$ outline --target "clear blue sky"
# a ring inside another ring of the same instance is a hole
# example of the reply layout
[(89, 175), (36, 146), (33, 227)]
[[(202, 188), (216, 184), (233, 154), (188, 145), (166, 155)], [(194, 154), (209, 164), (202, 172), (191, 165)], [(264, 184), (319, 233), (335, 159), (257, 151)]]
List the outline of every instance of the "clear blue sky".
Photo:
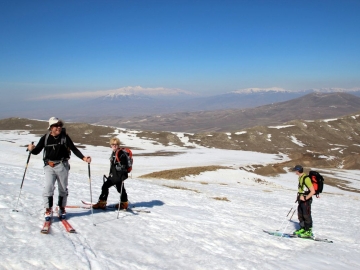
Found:
[(352, 88), (360, 86), (360, 0), (314, 0), (310, 1), (280, 0), (132, 0), (0, 0), (0, 92), (3, 99), (5, 94), (11, 97), (17, 93), (23, 96), (48, 94), (54, 92), (69, 92), (107, 90), (130, 86), (178, 88), (189, 91), (207, 94), (217, 94), (250, 87), (279, 87), (289, 90), (299, 90), (326, 87)]

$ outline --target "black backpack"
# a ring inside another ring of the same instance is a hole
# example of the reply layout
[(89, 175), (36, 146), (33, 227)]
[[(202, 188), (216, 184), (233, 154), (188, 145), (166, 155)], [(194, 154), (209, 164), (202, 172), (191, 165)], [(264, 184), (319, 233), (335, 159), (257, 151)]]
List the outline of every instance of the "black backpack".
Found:
[(305, 178), (308, 177), (309, 177), (313, 185), (315, 192), (316, 197), (319, 198), (319, 194), (322, 193), (324, 184), (324, 180), (323, 176), (319, 173), (315, 171), (310, 171), (308, 175), (304, 178), (303, 185), (305, 185)]

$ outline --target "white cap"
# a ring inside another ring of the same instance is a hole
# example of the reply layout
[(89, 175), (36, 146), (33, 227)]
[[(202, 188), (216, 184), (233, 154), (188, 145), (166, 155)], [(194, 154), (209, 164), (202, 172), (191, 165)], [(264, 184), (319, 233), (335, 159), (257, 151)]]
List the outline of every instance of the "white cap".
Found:
[(59, 123), (59, 122), (62, 123), (62, 121), (55, 117), (51, 117), (49, 120), (49, 125), (48, 129), (50, 129), (52, 125)]

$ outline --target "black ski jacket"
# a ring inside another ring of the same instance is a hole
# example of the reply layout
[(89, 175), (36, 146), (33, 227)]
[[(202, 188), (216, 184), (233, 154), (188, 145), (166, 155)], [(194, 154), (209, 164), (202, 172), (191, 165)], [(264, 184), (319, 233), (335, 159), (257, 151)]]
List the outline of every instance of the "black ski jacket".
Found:
[(119, 152), (118, 150), (118, 158), (120, 161), (121, 162), (117, 162), (116, 157), (115, 158), (116, 151), (113, 151), (110, 157), (110, 170), (109, 174), (111, 178), (114, 183), (120, 182), (128, 178), (128, 174), (125, 168), (125, 171), (122, 165), (121, 167), (121, 164), (127, 164), (127, 158), (125, 155), (124, 151), (120, 150)]
[[(74, 144), (70, 137), (66, 134), (66, 145), (61, 143), (62, 134), (61, 134), (57, 137), (56, 138), (50, 134), (48, 137), (48, 140), (46, 146), (44, 160), (49, 160), (53, 161), (60, 160), (65, 160), (70, 158), (70, 154), (67, 148), (69, 148), (78, 158), (83, 159), (84, 155), (78, 149)], [(38, 154), (42, 151), (45, 145), (45, 138), (47, 134), (44, 134), (40, 139), (36, 146), (32, 151), (31, 154), (37, 155)]]

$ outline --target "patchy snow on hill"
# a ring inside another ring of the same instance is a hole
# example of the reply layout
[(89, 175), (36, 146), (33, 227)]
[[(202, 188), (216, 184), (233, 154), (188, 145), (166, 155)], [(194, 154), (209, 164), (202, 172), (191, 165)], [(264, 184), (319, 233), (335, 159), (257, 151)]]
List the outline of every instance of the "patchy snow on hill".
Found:
[[(32, 141), (38, 142), (39, 137), (22, 131), (0, 131), (0, 224), (1, 230), (0, 269), (198, 269), (302, 269), (306, 268), (327, 269), (360, 269), (360, 235), (358, 231), (360, 220), (360, 194), (325, 185), (321, 198), (314, 198), (312, 212), (314, 223), (314, 233), (320, 237), (331, 239), (333, 243), (316, 242), (310, 240), (282, 238), (265, 234), (262, 229), (292, 232), (298, 227), (296, 212), (290, 221), (286, 215), (297, 207), (294, 203), (297, 190), (297, 176), (291, 172), (274, 177), (264, 177), (238, 168), (258, 164), (266, 164), (284, 161), (288, 157), (254, 152), (213, 149), (198, 147), (189, 150), (178, 146), (154, 144), (146, 140), (118, 133), (121, 140), (143, 149), (134, 151), (134, 165), (132, 176), (125, 183), (131, 207), (151, 212), (119, 212), (108, 210), (67, 209), (68, 220), (76, 230), (75, 234), (67, 233), (61, 223), (54, 217), (49, 235), (40, 234), (40, 230), (43, 223), (42, 192), (44, 180), (42, 154), (30, 158), (22, 189), (20, 189), (28, 154), (23, 147)], [(90, 180), (86, 163), (72, 155), (70, 162), (69, 191), (68, 205), (81, 205), (80, 200), (97, 201), (102, 183), (102, 176), (108, 173), (110, 148), (85, 145), (84, 154), (92, 156)], [(216, 171), (205, 171), (197, 175), (187, 175), (182, 180), (144, 179), (138, 177), (151, 172), (171, 169), (208, 165), (217, 165), (227, 167)], [(336, 176), (351, 182), (351, 187), (359, 188), (360, 171), (346, 171), (334, 169)], [(178, 155), (166, 156), (140, 155), (159, 151), (176, 151)], [(108, 203), (116, 203), (120, 195), (111, 187)], [(19, 198), (18, 212), (13, 212)]]

